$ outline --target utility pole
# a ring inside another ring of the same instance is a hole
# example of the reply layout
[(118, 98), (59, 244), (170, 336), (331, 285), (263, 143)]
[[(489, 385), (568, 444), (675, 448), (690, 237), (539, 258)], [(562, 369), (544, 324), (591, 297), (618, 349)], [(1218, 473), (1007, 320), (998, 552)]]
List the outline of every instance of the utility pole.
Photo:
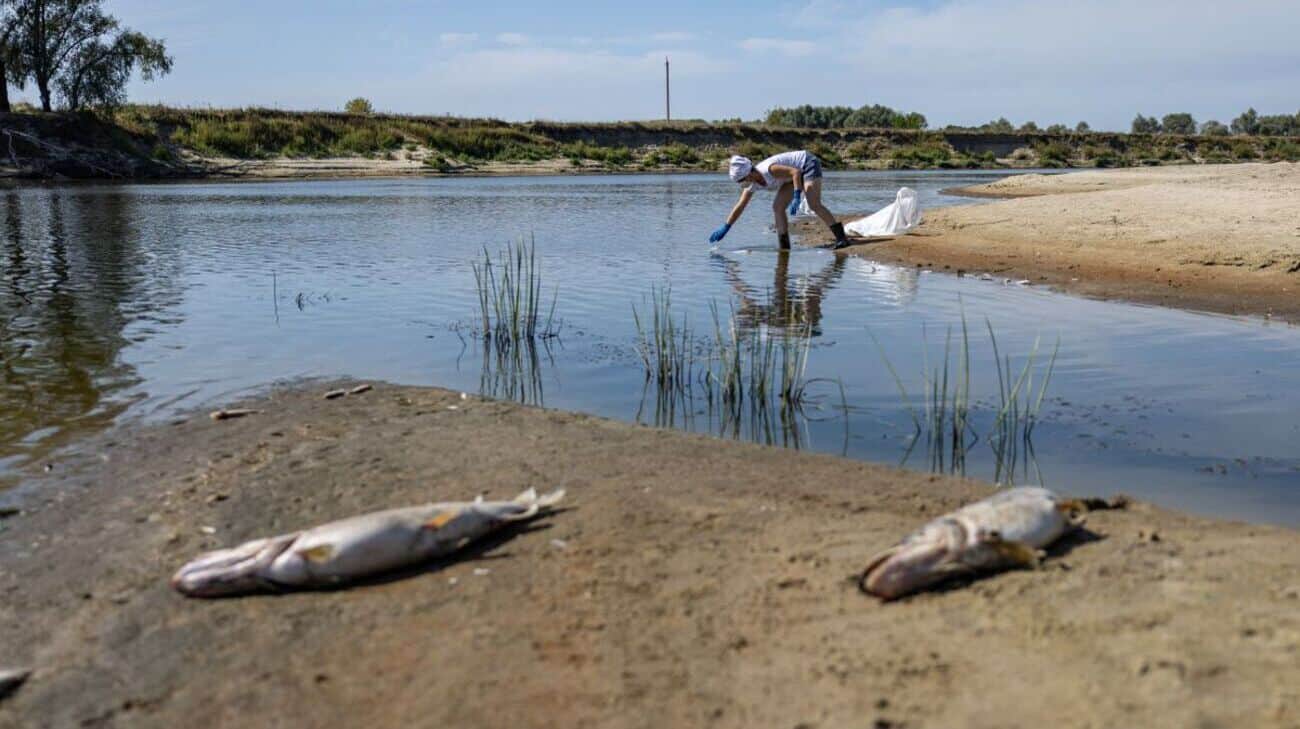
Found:
[(665, 60), (665, 104), (666, 120), (671, 122), (670, 88), (670, 70), (668, 57), (666, 55)]

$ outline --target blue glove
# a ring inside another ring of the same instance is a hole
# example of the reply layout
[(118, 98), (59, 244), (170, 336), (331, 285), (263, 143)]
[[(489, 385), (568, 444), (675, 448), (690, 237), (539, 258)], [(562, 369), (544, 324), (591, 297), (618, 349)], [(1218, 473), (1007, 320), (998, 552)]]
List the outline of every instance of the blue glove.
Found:
[(732, 225), (729, 223), (725, 223), (710, 235), (709, 240), (712, 243), (716, 243), (722, 240), (730, 229)]
[(802, 200), (802, 191), (796, 189), (793, 193), (793, 199), (787, 211), (789, 216), (794, 216), (798, 213)]

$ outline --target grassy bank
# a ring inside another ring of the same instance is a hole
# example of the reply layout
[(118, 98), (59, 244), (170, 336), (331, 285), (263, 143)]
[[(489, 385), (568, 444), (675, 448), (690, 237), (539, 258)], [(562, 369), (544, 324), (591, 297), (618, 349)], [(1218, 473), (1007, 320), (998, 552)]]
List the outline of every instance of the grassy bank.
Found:
[[(889, 129), (813, 130), (727, 122), (513, 123), (484, 119), (242, 109), (181, 109), (153, 106), (128, 106), (104, 116), (19, 113), (0, 116), (0, 130), (22, 132), (8, 162), (8, 174), (147, 177), (230, 173), (230, 161), (315, 160), (344, 158), (407, 163), (406, 173), (492, 172), (493, 165), (551, 163), (555, 171), (654, 171), (719, 169), (731, 153), (760, 157), (785, 149), (804, 148), (816, 152), (831, 169), (952, 169), (1054, 167), (1114, 167), (1254, 161), (1300, 160), (1300, 139), (1280, 137), (1229, 137), (1146, 134), (948, 131)], [(67, 160), (88, 159), (87, 154), (98, 155), (94, 164), (66, 164)]]

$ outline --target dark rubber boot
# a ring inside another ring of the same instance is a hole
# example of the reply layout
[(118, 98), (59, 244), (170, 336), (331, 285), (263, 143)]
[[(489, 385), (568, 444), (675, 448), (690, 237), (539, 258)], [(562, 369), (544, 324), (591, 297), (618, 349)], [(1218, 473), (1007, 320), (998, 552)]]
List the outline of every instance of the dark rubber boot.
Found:
[(833, 248), (838, 250), (848, 246), (852, 243), (847, 237), (842, 223), (837, 222), (829, 226), (836, 239)]
[(790, 237), (788, 233), (778, 234), (779, 249), (783, 250), (790, 250), (791, 246)]

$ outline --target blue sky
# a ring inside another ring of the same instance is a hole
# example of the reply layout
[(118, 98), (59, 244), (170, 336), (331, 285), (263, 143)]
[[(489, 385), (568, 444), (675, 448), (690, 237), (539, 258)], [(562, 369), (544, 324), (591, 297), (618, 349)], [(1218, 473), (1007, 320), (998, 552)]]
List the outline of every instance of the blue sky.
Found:
[(133, 100), (168, 104), (333, 109), (355, 95), (367, 96), (380, 110), (532, 119), (589, 120), (646, 119), (662, 116), (662, 56), (673, 57), (674, 117), (756, 118), (776, 105), (880, 103), (926, 114), (932, 125), (981, 123), (997, 116), (1046, 123), (1088, 121), (1098, 128), (1126, 128), (1133, 115), (1188, 111), (1198, 118), (1228, 120), (1249, 105), (1271, 113), (1300, 111), (1300, 0), (917, 0), (871, 1), (839, 0), (615, 3), (290, 0), (107, 0), (106, 6), (128, 26), (165, 39), (176, 60), (174, 73), (159, 82), (132, 85)]

